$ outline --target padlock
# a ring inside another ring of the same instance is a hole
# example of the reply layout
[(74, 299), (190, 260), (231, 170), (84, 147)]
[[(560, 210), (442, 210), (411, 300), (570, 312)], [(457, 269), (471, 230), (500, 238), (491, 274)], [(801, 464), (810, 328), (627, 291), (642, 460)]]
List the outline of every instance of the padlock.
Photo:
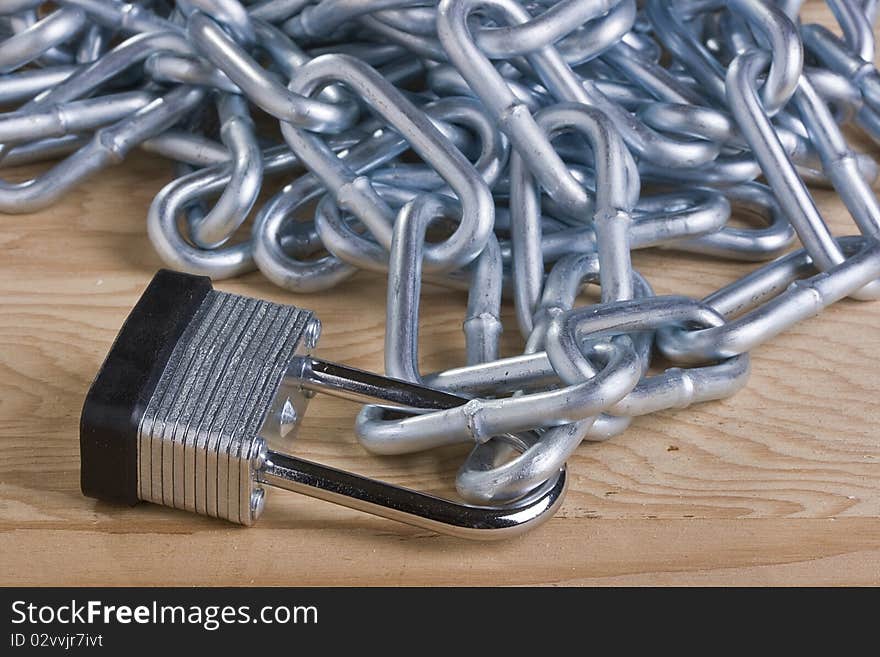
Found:
[(250, 526), (263, 511), (266, 485), (290, 490), (430, 530), (470, 538), (500, 538), (523, 532), (550, 518), (561, 503), (567, 482), (564, 470), (524, 498), (503, 507), (472, 506), (385, 483), (268, 449), (268, 439), (294, 438), (311, 396), (323, 392), (361, 402), (379, 402), (405, 414), (450, 408), (468, 402), (468, 398), (311, 357), (309, 353), (319, 338), (321, 324), (312, 311), (214, 290), (209, 278), (163, 270), (157, 273), (124, 324), (87, 395), (80, 420), (81, 488), (86, 496), (134, 505), (142, 500)]

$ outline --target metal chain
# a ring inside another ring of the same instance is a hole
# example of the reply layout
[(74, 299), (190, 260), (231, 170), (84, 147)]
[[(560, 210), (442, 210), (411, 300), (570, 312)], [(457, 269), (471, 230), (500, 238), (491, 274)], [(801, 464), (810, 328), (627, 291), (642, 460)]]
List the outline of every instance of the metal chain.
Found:
[[(0, 14), (0, 167), (61, 159), (37, 178), (16, 184), (0, 181), (0, 212), (29, 214), (55, 203), (69, 190), (139, 147), (170, 159), (179, 175), (156, 195), (146, 219), (149, 238), (168, 266), (219, 279), (258, 269), (271, 281), (296, 293), (325, 292), (364, 269), (388, 274), (385, 367), (390, 376), (467, 395), (469, 403), (437, 412), (365, 405), (354, 430), (372, 453), (399, 454), (465, 441), (475, 446), (458, 473), (457, 489), (468, 502), (506, 505), (550, 480), (582, 440), (603, 441), (625, 430), (632, 417), (730, 396), (747, 383), (750, 349), (845, 297), (865, 300), (880, 297), (880, 205), (870, 186), (879, 170), (872, 156), (852, 150), (841, 128), (855, 129), (880, 144), (880, 72), (874, 67), (876, 1), (827, 0), (842, 34), (797, 20), (801, 2), (761, 0), (623, 0), (141, 0), (6, 0)], [(631, 267), (630, 250), (650, 247), (744, 261), (774, 260), (701, 300), (655, 295), (648, 281)], [(465, 364), (441, 372), (421, 373), (418, 364), (419, 295), (423, 279), (468, 292)], [(808, 186), (833, 187), (848, 209), (859, 234), (834, 237), (820, 214)], [(523, 354), (499, 359), (502, 296), (513, 300)], [(593, 283), (602, 289), (599, 303), (577, 306), (579, 290)], [(265, 201), (259, 201), (266, 178), (283, 176), (289, 183)], [(654, 352), (678, 366), (648, 375)], [(752, 228), (730, 225), (733, 216), (755, 219)], [(796, 237), (804, 248), (786, 254)], [(248, 237), (240, 230), (253, 213)]]

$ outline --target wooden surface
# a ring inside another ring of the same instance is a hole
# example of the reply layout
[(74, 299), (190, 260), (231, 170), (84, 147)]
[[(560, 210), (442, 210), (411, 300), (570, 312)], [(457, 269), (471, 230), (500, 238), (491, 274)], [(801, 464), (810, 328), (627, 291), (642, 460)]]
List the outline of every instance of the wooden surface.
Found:
[[(148, 504), (124, 509), (83, 497), (79, 492), (78, 421), (84, 395), (124, 318), (160, 263), (146, 237), (144, 218), (149, 202), (171, 173), (159, 159), (139, 154), (120, 167), (107, 171), (48, 211), (29, 216), (3, 216), (0, 225), (0, 584), (268, 585), (733, 584), (880, 584), (880, 450), (877, 361), (880, 344), (880, 305), (845, 301), (755, 350), (750, 384), (732, 399), (639, 418), (628, 432), (604, 444), (583, 445), (569, 462), (570, 490), (561, 511), (548, 524), (519, 539), (493, 544), (475, 544), (439, 536), (282, 491), (270, 491), (266, 514), (254, 528), (244, 528)], [(381, 372), (385, 289), (378, 276), (363, 274), (329, 294), (302, 297), (279, 290), (256, 273), (216, 284), (219, 289), (302, 305), (316, 311), (325, 325), (318, 355)], [(307, 421), (293, 448), (296, 454), (416, 488), (447, 494), (464, 449), (448, 449), (407, 457), (372, 457), (357, 445), (350, 431), (357, 407), (321, 396), (311, 405)], [(720, 262), (674, 253), (638, 252), (634, 262), (660, 293), (678, 292), (699, 297), (754, 268), (751, 264)], [(424, 290), (421, 353), (424, 371), (462, 363), (464, 295), (429, 286)], [(834, 194), (821, 193), (818, 200), (836, 235), (856, 232)], [(518, 344), (512, 310), (505, 306), (504, 353), (515, 354)]]

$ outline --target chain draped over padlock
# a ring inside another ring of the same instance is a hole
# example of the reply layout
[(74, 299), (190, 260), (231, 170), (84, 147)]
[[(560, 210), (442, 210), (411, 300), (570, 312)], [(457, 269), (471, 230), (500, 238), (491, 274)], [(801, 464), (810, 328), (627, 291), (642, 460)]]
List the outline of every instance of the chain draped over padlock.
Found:
[[(326, 292), (366, 269), (388, 275), (384, 369), (392, 378), (455, 393), (467, 403), (432, 409), (366, 404), (356, 419), (356, 437), (372, 453), (398, 454), (462, 442), (474, 445), (457, 475), (457, 489), (466, 502), (504, 506), (548, 486), (581, 441), (603, 441), (626, 430), (632, 417), (727, 397), (747, 383), (750, 349), (843, 298), (866, 300), (880, 297), (880, 205), (870, 186), (879, 172), (874, 158), (850, 147), (844, 127), (880, 144), (880, 72), (874, 67), (876, 1), (826, 0), (841, 33), (798, 20), (800, 1), (748, 0), (305, 0), (6, 0), (0, 8), (0, 167), (58, 160), (32, 179), (14, 184), (0, 179), (0, 213), (33, 213), (61, 200), (64, 193), (140, 148), (171, 160), (176, 177), (155, 196), (145, 221), (149, 238), (163, 261), (176, 269), (220, 279), (256, 270), (292, 293)], [(630, 251), (645, 248), (719, 258), (768, 263), (702, 299), (656, 294), (649, 281), (632, 267)], [(423, 280), (467, 292), (464, 363), (439, 372), (419, 371), (419, 296)], [(858, 231), (835, 237), (822, 218), (809, 186), (836, 189)], [(511, 300), (522, 353), (500, 356), (502, 298)], [(585, 304), (578, 295), (590, 284), (600, 287), (599, 301)], [(657, 352), (672, 366), (648, 373)]]

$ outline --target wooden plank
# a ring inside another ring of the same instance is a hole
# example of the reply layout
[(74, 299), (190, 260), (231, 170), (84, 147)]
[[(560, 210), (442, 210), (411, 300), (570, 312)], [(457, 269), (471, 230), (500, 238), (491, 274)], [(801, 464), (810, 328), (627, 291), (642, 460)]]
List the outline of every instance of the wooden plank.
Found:
[(395, 527), (376, 519), (353, 516), (328, 518), (325, 504), (304, 500), (295, 518), (274, 512), (259, 528), (224, 527), (205, 519), (190, 520), (181, 513), (150, 511), (138, 516), (125, 514), (125, 526), (114, 522), (55, 524), (55, 528), (13, 529), (6, 522), (0, 537), (0, 558), (5, 584), (186, 585), (370, 585), (403, 586), (457, 584), (480, 586), (511, 585), (629, 585), (657, 584), (718, 585), (878, 584), (880, 568), (880, 524), (874, 519), (613, 520), (576, 520), (567, 515), (553, 519), (543, 529), (503, 543), (462, 543), (454, 539)]
[[(606, 443), (583, 445), (570, 461), (571, 489), (555, 520), (530, 535), (504, 544), (474, 545), (428, 534), (280, 491), (271, 494), (266, 516), (254, 528), (244, 529), (158, 507), (116, 508), (81, 496), (78, 487), (78, 418), (84, 394), (123, 319), (160, 263), (148, 242), (143, 221), (151, 199), (171, 175), (168, 165), (139, 153), (121, 166), (103, 173), (51, 209), (28, 216), (3, 216), (0, 232), (0, 584), (472, 584), (815, 583), (880, 584), (880, 450), (876, 355), (880, 349), (880, 305), (844, 301), (755, 350), (750, 384), (733, 399), (637, 418), (629, 432)], [(382, 278), (363, 273), (327, 295), (297, 295), (275, 288), (257, 273), (216, 284), (220, 289), (302, 305), (317, 311), (325, 326), (318, 354), (362, 368), (381, 370), (385, 295)], [(446, 494), (465, 450), (457, 448), (398, 458), (369, 456), (354, 442), (351, 430), (356, 406), (319, 397), (294, 445), (278, 445), (310, 458), (417, 488)], [(635, 262), (659, 292), (701, 296), (755, 268), (755, 264), (713, 261), (683, 254), (650, 251), (636, 253)], [(427, 285), (423, 298), (421, 357), (424, 371), (463, 362), (462, 324), (466, 295)], [(856, 232), (833, 192), (818, 192), (819, 205), (837, 235)], [(504, 353), (515, 354), (519, 343), (511, 307), (505, 307)], [(810, 18), (827, 15), (821, 2), (807, 6)], [(15, 173), (22, 177), (40, 169), (33, 167)]]

